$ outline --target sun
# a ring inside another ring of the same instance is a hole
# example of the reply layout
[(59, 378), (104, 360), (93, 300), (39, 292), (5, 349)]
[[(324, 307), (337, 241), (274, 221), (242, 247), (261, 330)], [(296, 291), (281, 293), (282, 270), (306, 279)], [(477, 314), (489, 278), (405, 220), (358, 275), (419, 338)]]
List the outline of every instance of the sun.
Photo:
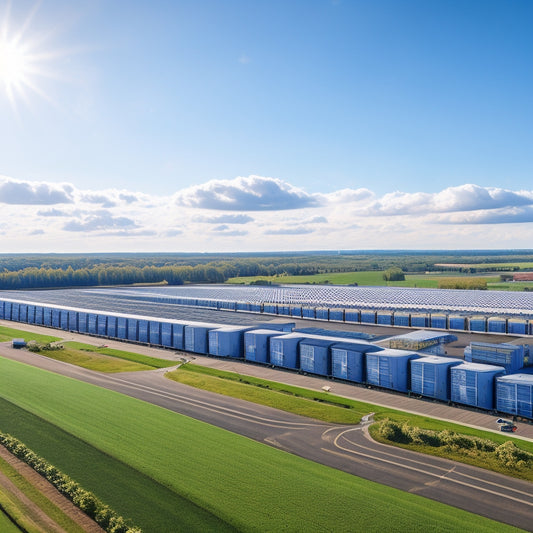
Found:
[(51, 33), (47, 33), (44, 37), (33, 29), (32, 24), (40, 4), (38, 1), (19, 25), (13, 22), (11, 15), (11, 2), (8, 1), (4, 12), (0, 17), (0, 98), (4, 93), (14, 110), (18, 99), (27, 101), (29, 93), (33, 93), (50, 100), (39, 85), (43, 77), (51, 78), (55, 77), (50, 69), (50, 61), (57, 57), (58, 53), (46, 49), (46, 42)]
[(11, 41), (1, 38), (0, 41), (0, 81), (10, 101), (14, 101), (15, 93), (21, 92), (25, 86), (31, 86), (31, 57), (27, 52), (24, 45), (18, 44), (15, 40)]

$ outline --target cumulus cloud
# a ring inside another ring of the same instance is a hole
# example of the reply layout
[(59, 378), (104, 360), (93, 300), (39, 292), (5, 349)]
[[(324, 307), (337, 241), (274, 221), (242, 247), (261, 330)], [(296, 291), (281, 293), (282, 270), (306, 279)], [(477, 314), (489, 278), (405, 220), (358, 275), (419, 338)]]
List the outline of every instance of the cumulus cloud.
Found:
[(64, 231), (79, 232), (88, 232), (102, 230), (108, 230), (120, 228), (135, 228), (137, 227), (134, 221), (126, 217), (115, 217), (108, 213), (101, 213), (85, 216), (82, 221), (72, 220), (66, 223), (63, 227)]
[(18, 205), (50, 205), (68, 203), (72, 203), (72, 187), (67, 184), (51, 184), (40, 182), (35, 182), (19, 181), (8, 178), (0, 178), (0, 203)]
[(379, 216), (389, 216), (430, 213), (440, 213), (464, 211), (471, 211), (506, 208), (533, 205), (533, 196), (531, 192), (527, 191), (516, 192), (500, 188), (482, 187), (471, 184), (466, 184), (460, 186), (447, 188), (440, 192), (431, 194), (422, 192), (410, 193), (395, 192), (387, 194), (364, 208), (360, 214)]
[(179, 192), (176, 196), (176, 203), (183, 206), (216, 210), (253, 211), (271, 211), (317, 207), (321, 202), (317, 197), (310, 195), (284, 181), (272, 178), (255, 176), (239, 177), (232, 180), (213, 180), (201, 185), (192, 187)]
[(222, 231), (216, 235), (223, 237), (230, 237), (243, 236), (248, 235), (248, 231), (238, 230), (229, 230), (225, 231)]
[(138, 201), (139, 199), (136, 195), (132, 194), (124, 193), (120, 193), (119, 195), (119, 199), (126, 203), (132, 203)]
[(265, 235), (299, 235), (312, 233), (314, 230), (309, 228), (301, 227), (293, 227), (291, 228), (272, 229), (265, 231)]
[(102, 206), (107, 208), (116, 206), (116, 202), (111, 199), (103, 194), (93, 193), (86, 193), (81, 195), (81, 200), (85, 202), (90, 203), (98, 204)]
[(47, 210), (43, 211), (43, 210), (37, 212), (38, 217), (39, 216), (46, 217), (60, 217), (71, 216), (71, 213), (68, 213), (65, 211), (54, 208)]
[(488, 210), (456, 214), (450, 216), (442, 221), (449, 224), (496, 224), (519, 223), (529, 223), (533, 222), (533, 207), (527, 206), (525, 207), (500, 209), (496, 210)]
[(364, 188), (360, 188), (358, 189), (344, 189), (336, 191), (335, 192), (322, 195), (327, 202), (331, 204), (354, 203), (371, 200), (375, 196), (373, 192), (368, 189)]
[(253, 221), (254, 219), (248, 215), (244, 214), (227, 214), (229, 215), (224, 215), (209, 217), (196, 217), (195, 220), (201, 222), (212, 224), (246, 224)]

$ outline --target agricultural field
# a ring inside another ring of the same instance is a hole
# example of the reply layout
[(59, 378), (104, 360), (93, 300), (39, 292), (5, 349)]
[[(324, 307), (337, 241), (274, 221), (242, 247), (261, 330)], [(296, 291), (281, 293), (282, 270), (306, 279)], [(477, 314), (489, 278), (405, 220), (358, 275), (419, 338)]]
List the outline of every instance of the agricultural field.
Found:
[(306, 523), (317, 531), (353, 531), (356, 523), (367, 531), (388, 531), (393, 520), (398, 530), (421, 531), (512, 531), (507, 526), (407, 493), (366, 481), (283, 452), (223, 430), (125, 396), (9, 360), (0, 358), (0, 429), (13, 435), (145, 531), (300, 531)]
[[(403, 281), (384, 281), (382, 271), (363, 271), (361, 272), (331, 273), (300, 276), (262, 276), (231, 278), (226, 282), (229, 284), (254, 284), (260, 281), (269, 282), (273, 284), (311, 284), (352, 285), (356, 284), (360, 286), (379, 286), (425, 288), (437, 288), (439, 281), (444, 278), (457, 277), (472, 277), (472, 275), (446, 272), (438, 274), (434, 273), (428, 274), (406, 274)], [(476, 278), (482, 277), (488, 282), (488, 289), (494, 282), (502, 286), (500, 288), (504, 290), (506, 286), (511, 284), (501, 284), (499, 276), (492, 274), (484, 276), (475, 275)]]

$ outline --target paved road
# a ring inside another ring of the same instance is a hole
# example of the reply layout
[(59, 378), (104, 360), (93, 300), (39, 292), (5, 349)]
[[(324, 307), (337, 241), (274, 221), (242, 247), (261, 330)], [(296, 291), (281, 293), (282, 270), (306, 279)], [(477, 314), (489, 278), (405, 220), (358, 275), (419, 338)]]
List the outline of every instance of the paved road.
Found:
[(457, 463), (379, 444), (369, 438), (364, 424), (357, 426), (341, 426), (322, 423), (273, 409), (199, 390), (164, 379), (165, 370), (107, 375), (98, 373), (27, 352), (13, 349), (6, 343), (0, 349), (1, 355), (103, 387), (114, 390), (192, 417), (323, 464), (368, 479), (436, 500), (528, 530), (533, 529), (533, 484)]

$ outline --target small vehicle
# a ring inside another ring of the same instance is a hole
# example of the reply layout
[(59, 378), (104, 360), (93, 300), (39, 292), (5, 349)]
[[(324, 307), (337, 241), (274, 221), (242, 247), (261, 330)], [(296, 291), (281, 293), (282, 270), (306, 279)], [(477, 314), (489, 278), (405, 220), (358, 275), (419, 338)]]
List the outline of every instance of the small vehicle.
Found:
[(501, 431), (506, 432), (516, 432), (517, 430), (517, 426), (512, 424), (501, 424), (500, 429)]

